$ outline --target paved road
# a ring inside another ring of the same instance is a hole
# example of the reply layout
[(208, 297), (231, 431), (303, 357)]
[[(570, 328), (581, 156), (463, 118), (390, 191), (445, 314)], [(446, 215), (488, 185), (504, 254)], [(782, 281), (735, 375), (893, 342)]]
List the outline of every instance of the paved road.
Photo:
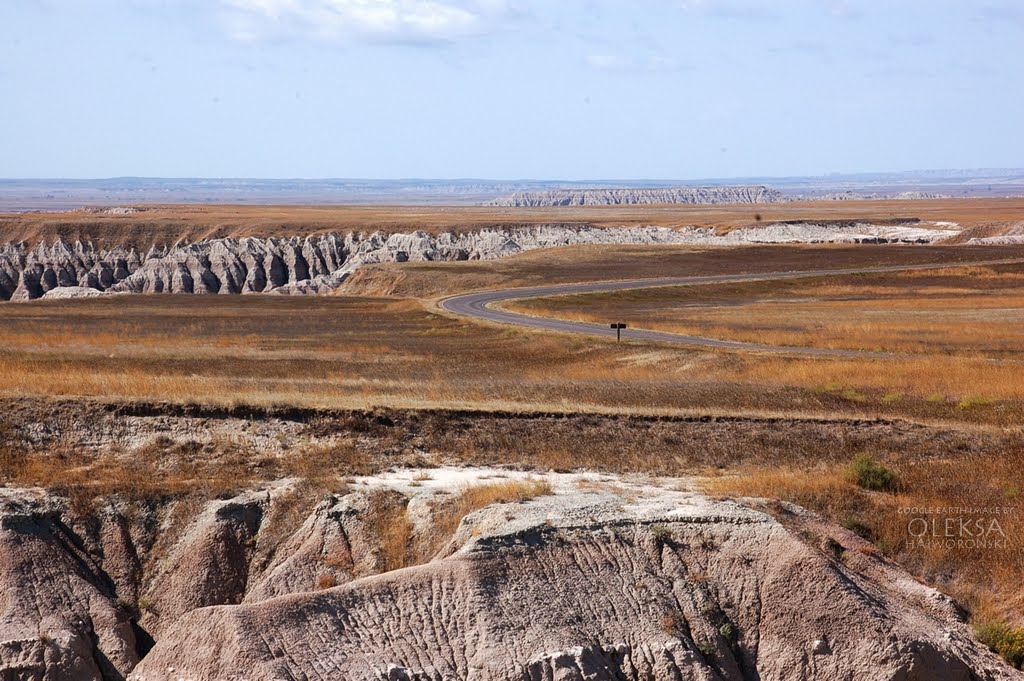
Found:
[[(535, 297), (604, 292), (656, 287), (762, 281), (849, 274), (892, 272), (1010, 264), (1024, 264), (1024, 258), (967, 262), (953, 262), (913, 265), (902, 265), (746, 274), (678, 277), (565, 284), (489, 291), (459, 295), (442, 300), (440, 306), (449, 312), (494, 322), (545, 330), (609, 337), (617, 333), (607, 325), (532, 316), (489, 307), (494, 303)], [(675, 343), (706, 348), (835, 357), (894, 357), (890, 353), (757, 344), (641, 329), (626, 329), (622, 331), (622, 339)]]

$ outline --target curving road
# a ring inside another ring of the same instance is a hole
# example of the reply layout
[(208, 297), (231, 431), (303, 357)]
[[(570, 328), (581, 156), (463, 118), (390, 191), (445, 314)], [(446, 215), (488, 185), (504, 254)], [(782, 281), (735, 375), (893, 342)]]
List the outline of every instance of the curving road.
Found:
[[(851, 274), (907, 271), (1010, 264), (1024, 264), (1023, 258), (967, 262), (954, 262), (764, 273), (678, 277), (594, 282), (507, 289), (458, 295), (442, 300), (439, 307), (453, 313), (497, 323), (510, 324), (537, 329), (597, 336), (614, 337), (617, 332), (606, 325), (533, 316), (490, 307), (495, 303), (537, 297), (605, 292), (656, 287), (747, 282)], [(707, 348), (835, 357), (868, 357), (883, 358), (897, 356), (891, 353), (804, 347), (780, 346), (715, 339), (674, 333), (640, 329), (624, 329), (621, 334), (624, 339), (674, 343)]]

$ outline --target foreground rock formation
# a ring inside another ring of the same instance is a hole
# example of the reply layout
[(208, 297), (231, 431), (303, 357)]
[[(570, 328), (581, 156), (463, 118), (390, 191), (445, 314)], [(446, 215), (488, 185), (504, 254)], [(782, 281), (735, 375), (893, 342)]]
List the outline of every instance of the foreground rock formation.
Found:
[(664, 204), (706, 204), (710, 205), (725, 204), (771, 203), (788, 200), (778, 191), (762, 185), (733, 186), (656, 188), (609, 188), (526, 191), (516, 192), (507, 197), (491, 201), (487, 205), (513, 207), (534, 207), (557, 206)]
[(30, 248), (22, 244), (0, 246), (0, 300), (28, 300), (43, 297), (76, 297), (90, 294), (86, 289), (115, 293), (148, 293), (227, 294), (254, 293), (303, 294), (334, 290), (359, 266), (380, 262), (476, 260), (498, 258), (534, 249), (585, 244), (655, 245), (662, 244), (843, 243), (933, 243), (953, 236), (958, 232), (931, 224), (869, 224), (844, 221), (832, 223), (775, 223), (718, 234), (712, 228), (598, 228), (576, 225), (541, 225), (511, 229), (484, 229), (475, 232), (430, 234), (421, 231), (405, 234), (325, 234), (300, 238), (223, 238), (148, 250), (145, 254), (123, 246), (103, 249), (79, 242), (40, 243)]
[[(0, 517), (0, 678), (35, 679), (252, 679), (885, 679), (916, 680), (1020, 678), (971, 638), (955, 604), (883, 559), (861, 539), (793, 506), (768, 513), (755, 502), (714, 501), (688, 490), (686, 480), (626, 480), (591, 474), (550, 474), (540, 477), (503, 469), (412, 469), (353, 481), (346, 491), (324, 497), (304, 511), (302, 489), (287, 481), (190, 510), (132, 508), (112, 500), (93, 516), (76, 516), (54, 499), (30, 490), (3, 492)], [(447, 531), (452, 513), (467, 490), (495, 490), (498, 499), (508, 487), (520, 501), (484, 505)], [(410, 568), (392, 564), (396, 546)]]

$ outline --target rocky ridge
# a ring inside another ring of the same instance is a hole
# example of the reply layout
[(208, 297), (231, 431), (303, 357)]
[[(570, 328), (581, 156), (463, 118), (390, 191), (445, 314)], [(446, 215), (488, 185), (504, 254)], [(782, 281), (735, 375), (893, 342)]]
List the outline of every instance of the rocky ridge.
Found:
[(839, 222), (816, 224), (771, 223), (735, 230), (721, 236), (712, 228), (690, 227), (676, 230), (662, 227), (604, 228), (567, 224), (538, 225), (435, 235), (420, 231), (410, 233), (326, 234), (300, 238), (223, 238), (152, 249), (144, 253), (125, 247), (95, 248), (89, 243), (57, 241), (51, 244), (40, 243), (30, 248), (22, 244), (0, 245), (0, 300), (28, 300), (43, 297), (72, 297), (91, 294), (84, 289), (114, 293), (244, 294), (249, 293), (305, 294), (336, 289), (357, 267), (380, 262), (476, 260), (498, 258), (533, 249), (581, 244), (650, 244), (855, 243), (929, 243), (947, 238), (957, 233), (937, 225), (885, 225)]
[[(1010, 679), (1020, 677), (972, 639), (955, 604), (881, 558), (863, 540), (796, 507), (783, 507), (773, 518), (756, 502), (714, 501), (687, 489), (687, 480), (625, 479), (595, 474), (529, 474), (505, 469), (408, 469), (354, 480), (347, 492), (328, 496), (298, 517), (292, 509), (300, 490), (287, 480), (228, 499), (214, 500), (192, 513), (168, 512), (146, 521), (147, 513), (112, 500), (90, 518), (73, 518), (59, 502), (34, 490), (5, 490), (0, 499), (0, 677), (59, 681), (120, 678), (155, 681), (185, 678), (204, 679), (677, 679)], [(550, 484), (550, 492), (522, 502), (492, 504), (467, 515), (441, 549), (424, 564), (385, 572), (374, 516), (382, 500), (411, 524), (411, 542), (430, 532), (452, 495), (470, 487), (518, 482)]]
[(1007, 245), (1024, 244), (1024, 222), (1017, 222), (1002, 229), (998, 235), (972, 237), (965, 242), (970, 245)]
[(657, 188), (608, 188), (525, 191), (514, 192), (509, 196), (490, 201), (485, 205), (508, 207), (531, 207), (609, 205), (668, 204), (704, 204), (708, 205), (727, 204), (772, 203), (787, 200), (782, 193), (763, 185), (735, 186)]

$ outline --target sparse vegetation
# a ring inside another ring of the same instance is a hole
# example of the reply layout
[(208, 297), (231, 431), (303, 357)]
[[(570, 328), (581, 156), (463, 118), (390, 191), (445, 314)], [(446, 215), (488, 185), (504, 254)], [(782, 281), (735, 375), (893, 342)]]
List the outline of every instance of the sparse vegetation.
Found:
[(975, 627), (975, 633), (979, 640), (1001, 656), (1009, 663), (1018, 669), (1024, 669), (1024, 627), (1014, 627), (1001, 622), (981, 624)]
[(378, 561), (379, 571), (384, 572), (399, 569), (409, 564), (412, 551), (413, 528), (406, 507), (407, 499), (398, 493), (387, 490), (378, 490), (369, 495), (368, 506), (364, 518), (368, 535), (376, 538), (375, 547), (379, 556)]
[(337, 586), (337, 579), (333, 574), (323, 573), (318, 576), (316, 582), (316, 589), (321, 590), (328, 589)]
[(660, 544), (672, 543), (672, 532), (671, 528), (665, 525), (654, 525), (651, 529), (654, 540)]
[(335, 440), (327, 443), (315, 445), (307, 444), (294, 454), (286, 454), (278, 464), (284, 473), (294, 475), (310, 482), (320, 489), (338, 491), (344, 476), (372, 474), (379, 471), (379, 464), (375, 464), (368, 453), (357, 448), (351, 440)]
[(699, 651), (706, 661), (713, 664), (717, 659), (717, 649), (715, 645), (712, 641), (703, 641), (695, 641), (698, 652)]
[(451, 498), (436, 503), (433, 514), (433, 527), (431, 536), (420, 538), (420, 544), (418, 548), (420, 562), (429, 560), (451, 539), (464, 517), (475, 511), (494, 504), (523, 502), (537, 497), (552, 494), (551, 484), (545, 479), (528, 479), (526, 480), (506, 480), (464, 487)]
[(866, 490), (882, 492), (891, 492), (896, 491), (897, 481), (895, 473), (890, 469), (873, 459), (869, 454), (858, 454), (852, 462), (849, 473), (855, 484)]
[[(876, 494), (858, 484), (850, 466), (837, 463), (802, 468), (750, 465), (739, 475), (722, 475), (708, 480), (708, 489), (716, 493), (755, 496), (784, 500), (813, 510), (869, 539), (879, 550), (931, 584), (954, 596), (984, 619), (1015, 622), (1020, 610), (1019, 576), (1024, 568), (1024, 554), (1017, 538), (1024, 536), (1024, 519), (1014, 505), (1002, 501), (1005, 488), (1024, 484), (1024, 448), (1018, 445), (983, 455), (946, 453), (941, 459), (922, 461), (911, 455), (889, 459), (886, 468), (901, 483), (894, 493)], [(981, 506), (1010, 507), (1007, 513), (998, 515), (999, 528), (994, 538), (1008, 540), (981, 551), (942, 541), (915, 541), (908, 522), (922, 516), (943, 528), (947, 516), (955, 522), (960, 518), (953, 510), (942, 515), (938, 510)], [(890, 478), (876, 475), (877, 462), (871, 461), (866, 479), (876, 482)], [(904, 509), (937, 509), (936, 514), (912, 514)], [(777, 508), (774, 512), (784, 520), (785, 511)]]

